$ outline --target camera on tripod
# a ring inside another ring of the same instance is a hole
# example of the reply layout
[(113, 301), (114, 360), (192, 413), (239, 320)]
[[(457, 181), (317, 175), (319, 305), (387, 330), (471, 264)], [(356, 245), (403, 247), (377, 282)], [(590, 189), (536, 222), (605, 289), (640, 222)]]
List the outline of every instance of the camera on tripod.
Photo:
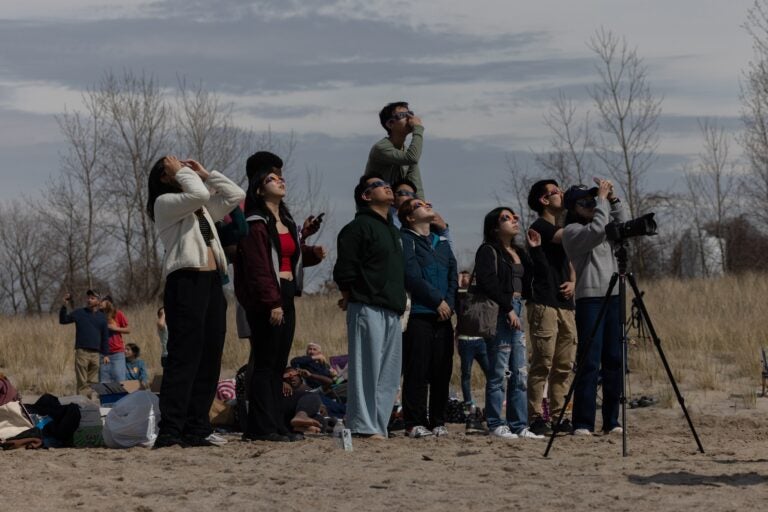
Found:
[(657, 225), (654, 219), (655, 213), (651, 212), (636, 218), (623, 222), (614, 221), (606, 225), (605, 232), (608, 239), (615, 242), (620, 242), (628, 238), (640, 236), (651, 236), (657, 234)]

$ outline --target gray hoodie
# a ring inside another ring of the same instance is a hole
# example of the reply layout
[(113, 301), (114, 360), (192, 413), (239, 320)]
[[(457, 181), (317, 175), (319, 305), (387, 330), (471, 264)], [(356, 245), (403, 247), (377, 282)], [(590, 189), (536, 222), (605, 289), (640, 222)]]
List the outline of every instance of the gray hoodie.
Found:
[[(621, 202), (611, 205), (608, 200), (596, 197), (597, 204), (592, 221), (588, 224), (572, 223), (564, 227), (562, 243), (567, 255), (575, 270), (576, 276), (575, 298), (604, 297), (607, 291), (612, 273), (619, 271), (614, 254), (614, 244), (606, 239), (605, 226), (612, 220), (623, 222), (627, 220), (627, 216)], [(617, 285), (611, 294), (617, 295), (619, 290)]]

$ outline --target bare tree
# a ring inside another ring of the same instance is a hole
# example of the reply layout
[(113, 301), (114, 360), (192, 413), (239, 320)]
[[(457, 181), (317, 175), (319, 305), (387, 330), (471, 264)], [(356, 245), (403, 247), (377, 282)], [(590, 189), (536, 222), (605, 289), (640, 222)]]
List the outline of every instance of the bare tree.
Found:
[[(536, 180), (542, 179), (540, 174), (528, 166), (523, 164), (513, 155), (505, 154), (506, 166), (508, 173), (505, 180), (505, 190), (512, 194), (512, 207), (521, 218), (521, 226), (529, 226), (535, 219), (537, 214), (529, 208), (527, 200), (530, 188)], [(509, 204), (509, 201), (505, 201), (495, 194), (495, 198), (498, 204)]]
[(105, 170), (109, 185), (104, 189), (121, 207), (114, 209), (113, 233), (124, 249), (123, 270), (130, 273), (126, 281), (129, 287), (123, 294), (129, 300), (153, 298), (159, 292), (161, 279), (158, 250), (158, 242), (154, 227), (146, 212), (148, 174), (154, 162), (167, 151), (170, 135), (171, 110), (155, 77), (125, 71), (120, 77), (109, 71), (96, 88), (88, 93), (107, 115), (108, 124), (101, 142), (106, 153)]
[(625, 40), (604, 29), (599, 29), (587, 44), (600, 60), (596, 68), (600, 78), (600, 82), (588, 89), (598, 113), (597, 124), (598, 132), (594, 141), (595, 156), (602, 162), (607, 173), (621, 189), (632, 217), (638, 216), (643, 207), (644, 184), (643, 179), (655, 157), (658, 121), (661, 110), (661, 100), (653, 95), (647, 79), (647, 68), (635, 49), (629, 47)]
[[(714, 121), (705, 119), (698, 122), (704, 141), (702, 150), (699, 154), (696, 171), (689, 168), (684, 173), (690, 202), (696, 208), (692, 216), (700, 247), (702, 267), (707, 275), (713, 272), (726, 272), (726, 236), (725, 227), (734, 205), (733, 193), (736, 185), (736, 177), (733, 164), (729, 159), (729, 143), (725, 130)], [(704, 239), (708, 233), (715, 237), (722, 258), (718, 269), (710, 268), (705, 249)]]
[[(97, 218), (104, 198), (99, 193), (103, 180), (102, 149), (101, 138), (106, 126), (105, 113), (101, 104), (93, 95), (85, 94), (83, 98), (84, 112), (65, 112), (55, 118), (68, 144), (68, 150), (62, 160), (62, 179), (49, 184), (47, 194), (49, 202), (63, 209), (51, 209), (60, 227), (69, 239), (66, 244), (67, 256), (70, 260), (74, 259), (74, 251), (82, 251), (80, 262), (88, 287), (93, 287), (93, 266), (96, 255), (95, 244), (100, 238), (100, 226)], [(67, 273), (68, 280), (74, 279), (74, 274)], [(62, 210), (66, 212), (66, 217), (61, 217)]]
[(589, 134), (589, 114), (587, 113), (582, 121), (578, 119), (576, 105), (560, 91), (558, 95), (553, 101), (549, 111), (544, 115), (544, 122), (551, 132), (551, 150), (536, 156), (536, 160), (544, 173), (554, 177), (563, 187), (572, 184), (584, 183), (587, 178), (587, 167), (591, 142)]
[(184, 78), (180, 78), (174, 114), (176, 136), (180, 153), (202, 162), (210, 169), (216, 169), (241, 182), (246, 178), (243, 169), (237, 169), (236, 165), (241, 164), (248, 151), (258, 143), (254, 131), (238, 128), (233, 121), (233, 105), (222, 102), (218, 95), (204, 88), (202, 82), (189, 86)]
[(0, 249), (4, 262), (13, 272), (9, 277), (12, 282), (9, 286), (12, 290), (16, 287), (24, 303), (24, 310), (28, 313), (42, 313), (47, 307), (47, 295), (51, 289), (54, 278), (51, 266), (48, 226), (44, 217), (35, 205), (30, 205), (28, 201), (18, 201), (14, 200), (0, 209), (0, 217), (3, 221), (0, 225)]
[(743, 191), (745, 197), (750, 199), (755, 206), (752, 211), (757, 220), (757, 224), (764, 226), (768, 223), (768, 3), (764, 0), (758, 0), (748, 12), (744, 27), (753, 39), (753, 57), (744, 72), (741, 87), (742, 115), (745, 129), (741, 137), (741, 143), (744, 148), (748, 164)]

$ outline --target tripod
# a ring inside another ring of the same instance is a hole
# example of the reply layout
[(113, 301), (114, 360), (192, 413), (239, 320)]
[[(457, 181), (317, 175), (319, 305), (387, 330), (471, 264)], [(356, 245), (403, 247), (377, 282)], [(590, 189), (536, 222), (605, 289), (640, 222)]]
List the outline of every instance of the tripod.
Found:
[[(616, 284), (619, 284), (619, 304), (620, 312), (619, 317), (622, 323), (621, 333), (622, 355), (621, 384), (621, 392), (620, 399), (622, 422), (622, 456), (627, 456), (626, 388), (628, 332), (630, 327), (627, 322), (626, 309), (626, 283), (629, 282), (634, 295), (633, 303), (639, 310), (640, 322), (645, 324), (656, 348), (679, 403), (699, 450), (703, 454), (704, 450), (686, 407), (684, 399), (680, 392), (669, 365), (661, 346), (661, 342), (655, 330), (642, 297), (643, 293), (638, 288), (633, 274), (627, 272), (628, 257), (627, 252), (627, 241), (623, 239), (618, 241), (615, 253), (618, 265), (618, 271), (613, 274), (610, 280), (608, 289), (602, 301), (598, 315), (591, 330), (589, 338), (576, 365), (574, 378), (570, 386), (560, 413), (554, 426), (560, 426), (567, 407), (573, 396), (575, 387), (601, 322), (605, 316)], [(559, 429), (554, 427), (543, 456), (548, 456)]]

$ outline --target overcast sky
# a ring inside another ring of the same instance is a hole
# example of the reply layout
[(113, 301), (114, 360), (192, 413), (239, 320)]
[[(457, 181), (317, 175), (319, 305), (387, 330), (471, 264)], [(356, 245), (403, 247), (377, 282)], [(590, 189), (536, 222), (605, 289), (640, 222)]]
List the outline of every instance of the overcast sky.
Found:
[(49, 175), (56, 173), (64, 145), (53, 115), (79, 106), (81, 92), (110, 69), (151, 72), (168, 85), (175, 84), (177, 74), (198, 81), (235, 104), (238, 124), (258, 130), (295, 131), (298, 138), (295, 168), (316, 167), (325, 177), (325, 191), (336, 203), (334, 224), (341, 226), (352, 214), (350, 190), (364, 167), (369, 147), (383, 135), (376, 113), (388, 101), (406, 99), (425, 123), (425, 143), (421, 166), (427, 195), (455, 228), (461, 251), (475, 245), (483, 213), (494, 205), (493, 193), (501, 191), (505, 153), (546, 149), (548, 134), (541, 118), (560, 89), (589, 108), (586, 86), (595, 81), (594, 59), (585, 43), (601, 25), (626, 38), (647, 62), (652, 90), (663, 99), (658, 160), (648, 179), (650, 190), (673, 187), (681, 164), (699, 151), (698, 117), (716, 117), (731, 130), (739, 129), (739, 78), (751, 55), (750, 39), (741, 26), (753, 0), (579, 0), (473, 0), (437, 0), (414, 2), (399, 0), (157, 0), (153, 1), (109, 0), (1, 0), (0, 5), (0, 156), (4, 177), (0, 200), (36, 193)]

